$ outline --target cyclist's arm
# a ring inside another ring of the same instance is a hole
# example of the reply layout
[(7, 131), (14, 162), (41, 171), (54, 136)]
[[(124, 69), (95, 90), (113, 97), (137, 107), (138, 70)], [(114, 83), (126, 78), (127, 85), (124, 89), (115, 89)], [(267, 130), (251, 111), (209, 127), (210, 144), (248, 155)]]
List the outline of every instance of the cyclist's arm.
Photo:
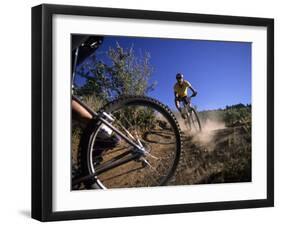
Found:
[(177, 92), (174, 92), (175, 100), (174, 98), (176, 108), (179, 110), (180, 109), (180, 105), (178, 100), (178, 96)]
[(192, 95), (189, 97), (195, 97), (197, 95), (197, 91), (191, 86), (189, 87), (192, 92)]

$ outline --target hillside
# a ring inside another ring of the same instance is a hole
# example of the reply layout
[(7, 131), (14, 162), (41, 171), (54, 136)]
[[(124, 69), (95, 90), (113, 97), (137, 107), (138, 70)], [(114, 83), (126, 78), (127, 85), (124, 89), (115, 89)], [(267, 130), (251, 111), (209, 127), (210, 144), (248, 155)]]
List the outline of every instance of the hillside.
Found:
[(242, 182), (251, 181), (251, 105), (236, 104), (238, 105), (228, 106), (224, 109), (211, 110), (198, 112), (202, 125), (202, 132), (198, 134), (188, 134), (185, 130), (184, 122), (178, 117), (181, 127), (184, 132), (184, 139), (183, 156), (182, 161), (174, 178), (170, 183), (171, 185), (188, 184), (202, 184), (217, 183)]

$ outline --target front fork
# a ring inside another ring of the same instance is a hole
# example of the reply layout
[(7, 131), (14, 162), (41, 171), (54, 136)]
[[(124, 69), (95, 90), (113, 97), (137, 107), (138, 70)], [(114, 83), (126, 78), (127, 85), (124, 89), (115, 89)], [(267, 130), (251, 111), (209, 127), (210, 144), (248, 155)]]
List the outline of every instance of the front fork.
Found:
[(99, 115), (97, 115), (100, 121), (110, 128), (113, 131), (121, 137), (128, 143), (133, 146), (133, 149), (123, 153), (108, 161), (101, 165), (96, 168), (94, 173), (89, 175), (84, 176), (80, 178), (73, 180), (72, 185), (76, 185), (80, 183), (94, 178), (98, 176), (98, 175), (114, 168), (122, 165), (134, 160), (137, 161), (141, 161), (143, 166), (148, 165), (150, 165), (146, 159), (145, 160), (144, 156), (148, 155), (153, 157), (145, 148), (139, 139), (135, 139), (131, 133), (121, 125), (122, 129), (124, 130), (127, 135), (128, 136), (125, 135), (111, 124), (115, 119), (114, 117), (110, 115), (105, 112), (103, 112)]

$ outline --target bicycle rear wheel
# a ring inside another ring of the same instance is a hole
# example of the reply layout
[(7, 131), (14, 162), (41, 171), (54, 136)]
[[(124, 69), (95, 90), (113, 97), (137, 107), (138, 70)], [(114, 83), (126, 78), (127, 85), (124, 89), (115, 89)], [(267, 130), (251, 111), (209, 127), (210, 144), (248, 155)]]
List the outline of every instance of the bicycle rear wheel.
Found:
[[(173, 114), (168, 107), (151, 98), (140, 96), (134, 96), (119, 99), (106, 105), (102, 110), (114, 118), (112, 125), (125, 134), (128, 130), (132, 137), (128, 136), (136, 142), (140, 142), (144, 147), (147, 152), (146, 155), (96, 175), (92, 180), (85, 182), (86, 188), (103, 188), (139, 187), (158, 186), (165, 185), (173, 175), (175, 173), (180, 157), (182, 143), (179, 126)], [(101, 121), (93, 120), (85, 131), (81, 143), (81, 163), (84, 175), (93, 175), (108, 163), (117, 161), (133, 154), (137, 151), (133, 146), (129, 144), (117, 134), (113, 132), (106, 126)], [(103, 135), (109, 131), (111, 135)]]

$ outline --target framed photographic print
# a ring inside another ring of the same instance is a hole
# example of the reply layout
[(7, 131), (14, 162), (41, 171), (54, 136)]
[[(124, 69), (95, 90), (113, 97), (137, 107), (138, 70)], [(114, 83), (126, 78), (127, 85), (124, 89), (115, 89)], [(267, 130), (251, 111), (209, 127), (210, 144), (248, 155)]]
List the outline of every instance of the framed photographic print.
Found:
[(43, 4), (32, 8), (32, 217), (41, 221), (46, 221), (126, 216), (246, 208), (269, 207), (274, 205), (274, 78), (274, 19), (136, 10)]

